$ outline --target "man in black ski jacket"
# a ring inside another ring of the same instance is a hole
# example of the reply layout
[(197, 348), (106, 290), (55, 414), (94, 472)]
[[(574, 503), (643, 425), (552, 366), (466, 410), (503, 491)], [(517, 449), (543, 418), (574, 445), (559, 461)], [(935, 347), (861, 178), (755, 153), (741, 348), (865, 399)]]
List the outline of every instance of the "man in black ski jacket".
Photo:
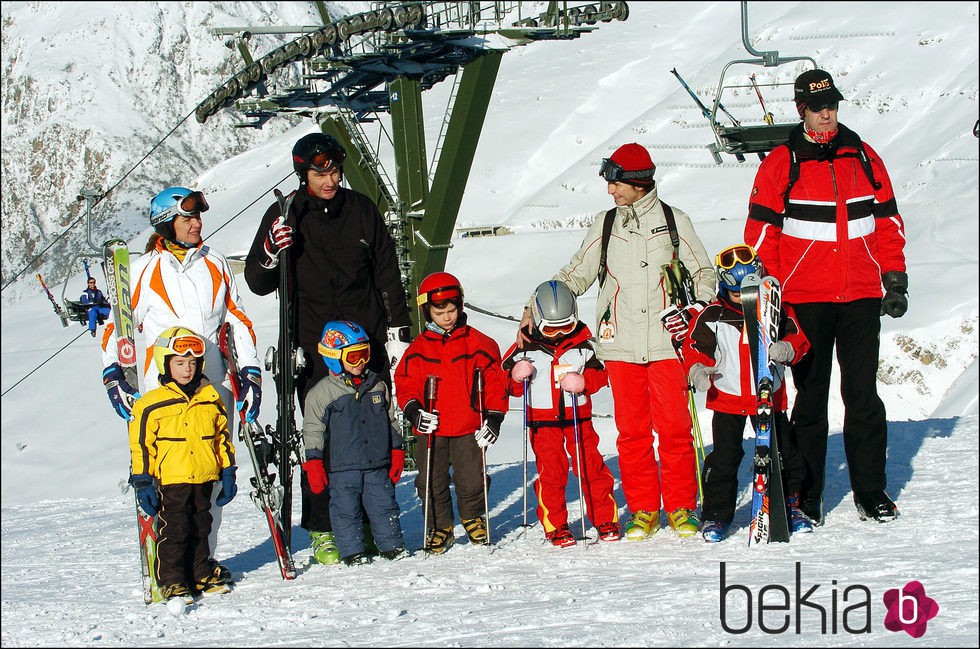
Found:
[[(390, 371), (408, 345), (410, 320), (393, 240), (376, 206), (365, 195), (341, 186), (345, 151), (335, 138), (322, 133), (310, 133), (297, 141), (291, 154), (300, 185), (290, 207), (289, 220), (283, 219), (277, 202), (269, 207), (262, 219), (246, 259), (245, 279), (252, 293), (265, 296), (278, 288), (279, 252), (288, 247), (293, 281), (291, 300), (296, 310), (295, 344), (304, 349), (308, 362), (295, 385), (303, 409), (307, 391), (329, 372), (316, 353), (324, 325), (331, 320), (349, 320), (360, 324), (370, 336), (371, 352), (370, 366), (391, 386)], [(329, 491), (313, 495), (304, 474), (301, 479), (303, 496), (301, 525), (313, 536), (332, 531), (328, 515)], [(320, 563), (333, 563), (333, 552), (316, 553), (318, 536), (314, 540), (314, 553)]]

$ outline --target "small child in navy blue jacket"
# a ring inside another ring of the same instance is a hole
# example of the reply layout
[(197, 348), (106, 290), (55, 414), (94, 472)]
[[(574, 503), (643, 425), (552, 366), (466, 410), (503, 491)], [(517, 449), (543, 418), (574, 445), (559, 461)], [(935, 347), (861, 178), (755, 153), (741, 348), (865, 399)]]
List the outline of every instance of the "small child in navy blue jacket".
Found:
[[(366, 367), (370, 357), (370, 342), (363, 328), (351, 321), (332, 321), (325, 324), (318, 350), (331, 373), (313, 385), (306, 398), (303, 431), (307, 459), (302, 466), (313, 492), (318, 494), (330, 487), (330, 517), (337, 547), (344, 562), (349, 565), (371, 562), (365, 547), (364, 523), (369, 522), (372, 536), (381, 556), (390, 560), (400, 557), (405, 551), (394, 487), (401, 475), (404, 465), (403, 439), (396, 424), (389, 389), (377, 374)], [(362, 520), (365, 512), (369, 521)]]

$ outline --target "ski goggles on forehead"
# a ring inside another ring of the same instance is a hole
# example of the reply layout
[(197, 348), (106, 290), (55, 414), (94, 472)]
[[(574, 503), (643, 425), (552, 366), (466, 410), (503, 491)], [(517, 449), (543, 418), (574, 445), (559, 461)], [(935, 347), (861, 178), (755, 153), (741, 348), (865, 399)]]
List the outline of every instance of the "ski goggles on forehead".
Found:
[(719, 252), (715, 259), (715, 265), (720, 268), (726, 270), (733, 268), (738, 263), (750, 264), (754, 262), (756, 258), (756, 254), (753, 248), (747, 245), (736, 245)]
[(431, 290), (418, 296), (417, 301), (418, 306), (429, 304), (438, 308), (444, 306), (447, 302), (459, 300), (463, 295), (458, 287), (453, 286), (451, 287), (444, 287)]
[(574, 331), (577, 325), (577, 320), (562, 324), (558, 324), (542, 323), (539, 328), (540, 332), (545, 336), (551, 338), (561, 335), (567, 335)]
[(209, 206), (202, 192), (195, 191), (190, 194), (177, 200), (175, 204), (151, 219), (151, 225), (157, 225), (171, 220), (178, 215), (188, 217), (195, 217), (208, 210)]
[(323, 173), (328, 171), (335, 167), (342, 167), (345, 157), (345, 152), (341, 149), (331, 149), (327, 150), (321, 149), (316, 149), (310, 157), (310, 168), (318, 172)]
[(165, 347), (180, 357), (189, 353), (195, 357), (201, 358), (205, 354), (205, 344), (203, 340), (197, 336), (187, 335), (171, 337), (169, 340), (163, 337), (157, 339), (157, 346)]
[(614, 183), (629, 180), (650, 180), (654, 174), (652, 169), (633, 171), (627, 171), (620, 165), (609, 158), (604, 158), (601, 162), (599, 171), (599, 175), (609, 183)]
[(322, 356), (336, 360), (339, 360), (353, 367), (357, 367), (367, 363), (370, 359), (371, 355), (370, 344), (367, 342), (362, 342), (340, 349), (335, 349), (327, 347), (320, 342), (318, 349)]

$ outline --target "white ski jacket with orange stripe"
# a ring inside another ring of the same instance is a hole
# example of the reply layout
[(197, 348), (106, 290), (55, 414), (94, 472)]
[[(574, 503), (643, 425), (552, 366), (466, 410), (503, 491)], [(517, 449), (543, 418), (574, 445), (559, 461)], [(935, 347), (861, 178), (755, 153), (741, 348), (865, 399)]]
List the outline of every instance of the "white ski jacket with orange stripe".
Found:
[[(131, 266), (131, 288), (134, 322), (143, 339), (143, 393), (159, 386), (158, 372), (152, 361), (152, 349), (160, 333), (170, 326), (184, 326), (207, 339), (204, 374), (216, 386), (226, 387), (226, 367), (217, 344), (218, 329), (226, 321), (230, 321), (240, 367), (253, 366), (259, 367), (252, 324), (244, 311), (232, 270), (222, 254), (203, 244), (188, 250), (182, 262), (158, 240), (154, 249), (136, 259)], [(103, 341), (103, 367), (118, 362), (116, 335), (113, 326), (107, 326)], [(220, 391), (227, 404), (227, 388)]]

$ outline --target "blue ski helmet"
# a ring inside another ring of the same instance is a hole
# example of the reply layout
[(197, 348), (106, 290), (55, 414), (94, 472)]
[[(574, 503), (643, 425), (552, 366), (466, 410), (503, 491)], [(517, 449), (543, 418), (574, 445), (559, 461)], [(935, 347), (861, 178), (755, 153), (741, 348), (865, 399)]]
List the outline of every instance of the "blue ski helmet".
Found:
[[(325, 324), (318, 347), (318, 351), (329, 371), (334, 374), (342, 374), (344, 370), (341, 360), (345, 355), (344, 349), (357, 346), (363, 343), (368, 345), (368, 359), (369, 357), (369, 338), (365, 330), (359, 325), (351, 321), (340, 320), (336, 321), (330, 321)], [(347, 359), (353, 366), (357, 363)]]
[(202, 192), (179, 186), (166, 189), (156, 195), (152, 200), (150, 206), (150, 224), (155, 227), (162, 223), (172, 221), (177, 215), (190, 216), (195, 216), (210, 209)]
[(740, 292), (741, 283), (745, 276), (750, 274), (763, 275), (764, 269), (761, 261), (753, 248), (746, 244), (737, 244), (720, 251), (715, 259), (715, 267), (719, 284), (719, 296), (727, 299), (729, 292)]

